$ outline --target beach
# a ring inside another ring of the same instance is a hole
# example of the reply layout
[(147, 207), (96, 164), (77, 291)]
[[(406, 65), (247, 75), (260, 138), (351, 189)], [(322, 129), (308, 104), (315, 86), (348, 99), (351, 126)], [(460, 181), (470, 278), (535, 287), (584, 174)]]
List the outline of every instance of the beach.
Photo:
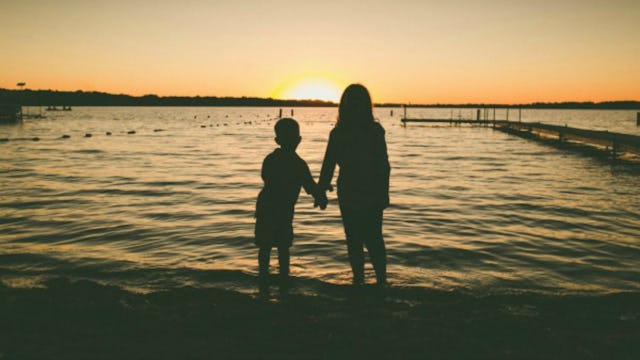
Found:
[(0, 359), (103, 359), (126, 358), (149, 359), (254, 358), (283, 359), (388, 358), (555, 359), (637, 359), (640, 354), (640, 295), (624, 293), (595, 296), (555, 297), (523, 294), (479, 297), (453, 292), (403, 288), (378, 289), (372, 286), (357, 290), (347, 286), (335, 286), (331, 296), (295, 295), (295, 279), (291, 295), (282, 294), (274, 287), (269, 295), (245, 294), (217, 289), (182, 288), (145, 294), (137, 294), (87, 281), (72, 282), (64, 278), (47, 282), (46, 288), (32, 289), (0, 288)]

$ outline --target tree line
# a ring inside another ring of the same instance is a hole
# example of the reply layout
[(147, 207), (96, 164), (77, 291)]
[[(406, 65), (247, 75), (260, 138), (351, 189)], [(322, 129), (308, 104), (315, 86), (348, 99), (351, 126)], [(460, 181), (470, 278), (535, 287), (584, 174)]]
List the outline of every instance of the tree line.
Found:
[[(322, 107), (337, 106), (334, 102), (318, 100), (287, 100), (268, 98), (252, 97), (180, 96), (160, 96), (152, 94), (140, 96), (135, 96), (123, 94), (113, 94), (93, 91), (89, 92), (80, 90), (74, 91), (39, 90), (13, 90), (0, 88), (0, 104), (13, 104), (25, 106), (254, 106), (277, 107)], [(526, 108), (549, 109), (609, 109), (632, 110), (640, 109), (640, 101), (626, 100), (622, 101), (586, 102), (537, 102), (526, 104), (484, 104), (480, 103), (458, 104), (446, 104), (442, 103), (424, 104), (378, 103), (377, 107), (399, 107), (405, 105), (412, 107), (452, 108)]]
[(111, 94), (102, 92), (68, 91), (42, 90), (18, 90), (0, 89), (0, 104), (16, 104), (24, 106), (275, 106), (299, 106), (312, 107), (335, 106), (336, 104), (332, 102), (317, 100), (284, 100), (268, 98), (250, 97), (235, 97), (197, 96), (193, 97), (173, 96), (160, 96), (152, 94), (140, 96), (134, 96), (123, 94)]

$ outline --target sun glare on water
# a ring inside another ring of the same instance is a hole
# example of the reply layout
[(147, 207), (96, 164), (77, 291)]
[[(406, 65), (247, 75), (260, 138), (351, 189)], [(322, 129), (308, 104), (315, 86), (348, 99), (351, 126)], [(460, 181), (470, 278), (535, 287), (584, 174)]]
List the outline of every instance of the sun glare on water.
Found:
[(276, 98), (284, 99), (305, 100), (318, 100), (338, 102), (342, 90), (340, 86), (328, 80), (322, 79), (305, 79), (293, 82), (286, 86), (280, 91), (278, 91), (274, 94)]

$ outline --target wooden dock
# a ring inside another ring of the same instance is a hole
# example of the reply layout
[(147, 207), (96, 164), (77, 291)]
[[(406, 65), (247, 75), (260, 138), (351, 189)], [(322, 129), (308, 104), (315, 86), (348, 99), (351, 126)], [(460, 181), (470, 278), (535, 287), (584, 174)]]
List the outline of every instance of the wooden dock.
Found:
[(13, 124), (21, 122), (23, 118), (22, 108), (17, 105), (0, 105), (0, 124)]
[(553, 138), (560, 142), (565, 142), (570, 141), (602, 148), (610, 152), (613, 157), (617, 157), (621, 153), (631, 153), (636, 155), (640, 155), (640, 136), (606, 131), (590, 130), (558, 125), (525, 122), (501, 121), (497, 121), (492, 125), (495, 129), (527, 137), (540, 137)]
[(569, 142), (576, 143), (592, 147), (598, 150), (610, 153), (612, 158), (617, 158), (623, 154), (632, 154), (636, 156), (640, 156), (640, 136), (606, 131), (590, 130), (558, 125), (554, 125), (535, 122), (527, 122), (500, 120), (441, 119), (422, 119), (402, 118), (401, 121), (405, 126), (408, 123), (424, 123), (457, 125), (466, 124), (489, 127), (525, 138), (543, 139), (552, 140), (561, 143)]
[(443, 124), (458, 125), (463, 124), (467, 124), (483, 126), (488, 126), (494, 121), (484, 120), (460, 119), (422, 119), (406, 118), (402, 118), (401, 121), (403, 124), (410, 123), (422, 123)]

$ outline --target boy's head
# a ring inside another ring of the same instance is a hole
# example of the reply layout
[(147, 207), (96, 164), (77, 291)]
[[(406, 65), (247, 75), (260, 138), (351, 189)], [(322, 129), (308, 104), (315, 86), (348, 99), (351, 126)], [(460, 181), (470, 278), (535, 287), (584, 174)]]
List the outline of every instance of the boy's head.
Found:
[(291, 118), (282, 118), (276, 122), (274, 128), (276, 136), (275, 140), (281, 147), (295, 150), (300, 142), (301, 140), (299, 128), (297, 121)]

